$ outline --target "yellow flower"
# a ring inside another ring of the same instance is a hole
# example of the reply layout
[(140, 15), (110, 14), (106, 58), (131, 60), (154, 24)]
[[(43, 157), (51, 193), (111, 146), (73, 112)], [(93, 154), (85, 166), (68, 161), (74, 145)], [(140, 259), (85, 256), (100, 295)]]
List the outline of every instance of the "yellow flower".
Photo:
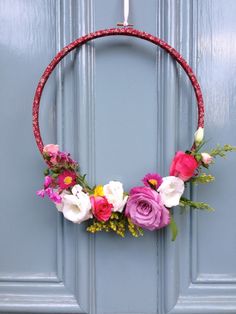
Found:
[(98, 185), (98, 187), (97, 185), (94, 192), (94, 196), (104, 196), (103, 186), (102, 185)]

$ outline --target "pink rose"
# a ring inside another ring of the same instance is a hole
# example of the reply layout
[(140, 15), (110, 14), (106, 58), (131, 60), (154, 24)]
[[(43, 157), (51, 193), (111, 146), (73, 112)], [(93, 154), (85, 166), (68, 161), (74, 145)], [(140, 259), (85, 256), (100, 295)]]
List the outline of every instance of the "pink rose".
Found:
[(210, 154), (206, 153), (201, 153), (202, 158), (202, 162), (207, 165), (211, 164), (213, 162), (213, 158)]
[(49, 145), (44, 146), (43, 151), (44, 153), (48, 153), (49, 155), (52, 154), (57, 154), (59, 151), (59, 145), (51, 144), (47, 144)]
[(107, 201), (106, 197), (102, 196), (91, 196), (90, 199), (94, 216), (100, 221), (107, 221), (111, 217), (113, 205), (112, 205)]
[(170, 218), (169, 210), (164, 206), (160, 196), (158, 192), (149, 187), (136, 187), (131, 189), (129, 197), (127, 203), (125, 211), (125, 215), (136, 225), (141, 227), (145, 229), (152, 230), (159, 229), (169, 224)]
[(198, 163), (194, 157), (194, 156), (191, 155), (183, 152), (182, 151), (178, 151), (172, 161), (170, 169), (170, 176), (174, 176), (178, 177), (184, 181), (186, 181), (193, 177), (195, 172), (198, 167)]

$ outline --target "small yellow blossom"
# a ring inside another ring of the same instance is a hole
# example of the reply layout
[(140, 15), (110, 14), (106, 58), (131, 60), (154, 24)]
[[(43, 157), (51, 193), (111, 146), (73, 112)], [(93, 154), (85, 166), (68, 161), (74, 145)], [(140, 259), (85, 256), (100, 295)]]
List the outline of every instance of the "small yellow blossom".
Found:
[(94, 196), (104, 196), (103, 186), (102, 185), (98, 185), (98, 187), (97, 185), (94, 192)]

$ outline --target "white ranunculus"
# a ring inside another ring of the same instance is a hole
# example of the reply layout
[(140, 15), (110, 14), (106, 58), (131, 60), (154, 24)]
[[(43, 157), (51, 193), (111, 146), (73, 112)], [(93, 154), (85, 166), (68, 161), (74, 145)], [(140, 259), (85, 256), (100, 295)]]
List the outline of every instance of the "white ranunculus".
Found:
[(64, 196), (69, 194), (69, 192), (65, 191), (63, 191), (60, 195), (62, 198), (62, 202), (60, 203), (54, 203), (59, 212), (62, 212), (63, 211), (64, 201)]
[(76, 195), (81, 193), (83, 189), (81, 185), (77, 184), (78, 185), (74, 185), (72, 189), (72, 194), (76, 196)]
[(122, 183), (118, 181), (110, 181), (108, 184), (104, 185), (103, 189), (104, 195), (107, 199), (109, 203), (113, 205), (113, 207), (112, 211), (115, 212), (122, 212), (127, 201), (128, 197), (129, 196), (125, 196), (124, 198), (124, 192)]
[(91, 218), (92, 218), (91, 208), (91, 204), (90, 199), (88, 195), (82, 191), (82, 187), (79, 185), (75, 185), (72, 189), (72, 194), (67, 194), (63, 195), (62, 206), (63, 207), (57, 210), (63, 211), (62, 212), (65, 218), (75, 223), (80, 223)]
[(175, 206), (179, 205), (180, 199), (184, 191), (184, 181), (177, 177), (173, 176), (163, 177), (163, 181), (161, 185), (158, 189), (158, 193), (159, 192), (164, 205), (169, 208)]

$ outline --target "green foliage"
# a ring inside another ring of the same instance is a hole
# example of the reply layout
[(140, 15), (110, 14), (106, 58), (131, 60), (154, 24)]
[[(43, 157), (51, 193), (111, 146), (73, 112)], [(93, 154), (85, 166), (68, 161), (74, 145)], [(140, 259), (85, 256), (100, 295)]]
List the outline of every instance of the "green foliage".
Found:
[(195, 177), (192, 177), (190, 180), (191, 183), (197, 184), (201, 183), (199, 184), (206, 184), (211, 182), (215, 180), (215, 177), (210, 174), (202, 173)]
[(90, 194), (90, 195), (93, 194), (94, 188), (91, 188), (88, 183), (86, 179), (86, 174), (82, 176), (80, 175), (78, 175), (76, 179), (76, 183), (81, 185), (83, 187), (84, 191)]
[(192, 201), (184, 197), (181, 197), (180, 202), (180, 204), (178, 204), (182, 207), (188, 207), (188, 206), (194, 209), (199, 209), (209, 211), (213, 211), (215, 210), (206, 203), (202, 202), (198, 202)]
[(132, 223), (130, 219), (128, 219), (128, 224), (127, 224), (129, 232), (133, 235), (132, 236), (136, 237), (143, 236), (144, 233), (142, 228)]
[(207, 142), (208, 141), (202, 141), (196, 148), (194, 152), (197, 153), (198, 153)]
[(171, 230), (172, 238), (172, 239), (170, 240), (175, 241), (176, 238), (178, 234), (178, 228), (176, 223), (172, 214), (171, 213), (171, 218), (169, 226)]
[(227, 144), (223, 146), (217, 145), (217, 147), (216, 148), (211, 150), (209, 154), (213, 157), (219, 156), (222, 157), (226, 157), (226, 153), (231, 152), (236, 152), (236, 147), (234, 146), (232, 146), (228, 144)]
[(50, 174), (50, 172), (48, 168), (44, 171), (44, 176), (46, 176)]
[(94, 233), (102, 231), (109, 232), (114, 232), (118, 235), (125, 238), (125, 234), (127, 230), (135, 237), (138, 237), (143, 235), (143, 229), (135, 225), (121, 213), (115, 212), (117, 213), (112, 213), (111, 217), (108, 221), (104, 222), (99, 221), (95, 219), (94, 218), (91, 225), (87, 227), (87, 231)]
[(201, 162), (202, 158), (201, 154), (197, 153), (198, 154), (194, 154), (195, 159), (199, 162)]

